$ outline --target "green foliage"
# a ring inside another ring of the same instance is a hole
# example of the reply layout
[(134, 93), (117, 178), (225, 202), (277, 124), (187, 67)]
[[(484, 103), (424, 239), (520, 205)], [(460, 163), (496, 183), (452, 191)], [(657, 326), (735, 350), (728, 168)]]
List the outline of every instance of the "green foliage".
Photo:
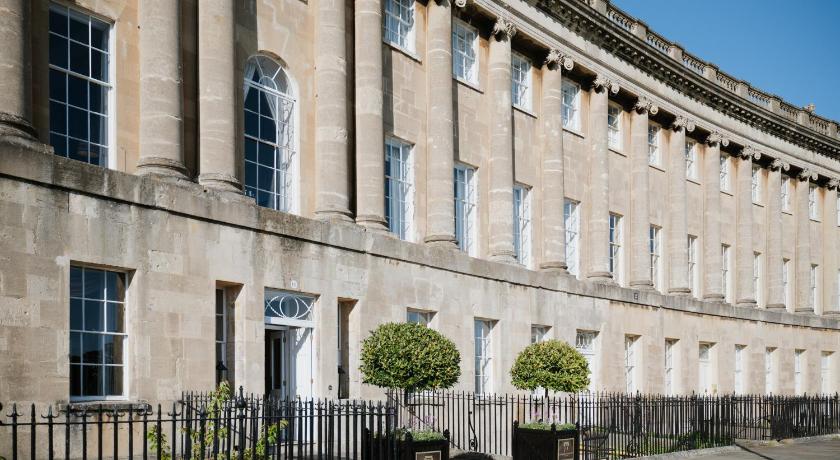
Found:
[[(532, 422), (520, 425), (521, 428), (529, 429), (548, 430), (552, 430), (552, 424), (543, 422)], [(555, 426), (557, 431), (566, 430), (572, 430), (576, 428), (576, 425), (573, 423), (556, 424)]]
[[(198, 430), (194, 431), (184, 427), (180, 430), (188, 435), (192, 442), (192, 460), (200, 460), (202, 448), (207, 451), (211, 450), (215, 440), (219, 439), (219, 443), (228, 436), (228, 429), (225, 425), (217, 427), (215, 420), (223, 418), (221, 412), (225, 405), (225, 401), (231, 400), (232, 392), (228, 383), (224, 380), (210, 396), (210, 401), (206, 408), (207, 412), (204, 438)], [(286, 420), (282, 420), (269, 426), (260, 436), (255, 447), (255, 455), (253, 459), (250, 449), (244, 451), (243, 460), (261, 460), (269, 458), (265, 448), (276, 443), (281, 430), (289, 424)], [(159, 444), (161, 448), (161, 460), (172, 460), (167, 439), (164, 433), (158, 433), (157, 426), (152, 426), (145, 435), (152, 452), (156, 452)], [(218, 460), (238, 460), (238, 452), (234, 451), (229, 459), (225, 453), (219, 453)]]
[(414, 323), (388, 323), (380, 326), (363, 341), (360, 370), (363, 375), (363, 382), (384, 388), (401, 389), (411, 392), (450, 388), (457, 382), (460, 375), (460, 354), (452, 341), (432, 329)]
[(573, 347), (563, 341), (555, 340), (548, 340), (529, 345), (518, 355), (510, 372), (513, 385), (520, 389), (534, 390), (538, 388), (555, 391), (570, 392), (577, 392), (585, 389), (589, 384), (589, 372), (587, 360)]
[(410, 433), (412, 437), (413, 441), (434, 441), (446, 439), (444, 435), (437, 431), (430, 429), (412, 430), (404, 428), (397, 428), (394, 432), (394, 434), (398, 440), (402, 441), (406, 439), (406, 435)]

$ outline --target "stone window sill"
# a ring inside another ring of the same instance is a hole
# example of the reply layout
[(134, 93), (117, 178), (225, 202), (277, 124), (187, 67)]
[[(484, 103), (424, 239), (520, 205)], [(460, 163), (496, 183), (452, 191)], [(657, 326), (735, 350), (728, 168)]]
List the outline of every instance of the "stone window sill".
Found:
[(413, 51), (402, 47), (397, 44), (391, 42), (383, 39), (383, 43), (393, 50), (398, 52), (415, 61), (419, 64), (422, 64), (422, 59)]
[(752, 203), (755, 207), (756, 206), (763, 208), (765, 206), (764, 203), (758, 202), (753, 201)]
[(687, 178), (687, 182), (693, 183), (699, 186), (703, 185), (699, 182), (699, 179), (693, 178)]
[(578, 137), (582, 139), (586, 138), (585, 137), (581, 131), (566, 127), (564, 127), (562, 131), (567, 132)]
[(791, 216), (793, 215), (792, 211), (788, 210), (782, 210), (781, 212), (784, 214), (791, 215)]
[(77, 411), (82, 412), (101, 412), (126, 411), (130, 409), (137, 411), (140, 410), (148, 410), (152, 408), (146, 401), (136, 400), (135, 401), (125, 399), (121, 400), (75, 401), (64, 402), (60, 402), (56, 404), (59, 410), (69, 410), (73, 412)]
[(620, 148), (608, 147), (609, 151), (625, 157), (627, 156), (627, 154), (623, 152)]
[(473, 83), (456, 76), (457, 77), (453, 77), (455, 81), (469, 88), (474, 90), (479, 93), (484, 93), (484, 91), (479, 87), (477, 82)]
[(721, 190), (721, 193), (730, 196), (734, 196), (732, 192), (727, 190)]
[(533, 118), (536, 119), (538, 118), (536, 114), (529, 109), (523, 107), (515, 104), (511, 106), (513, 107), (513, 109)]
[(649, 167), (656, 170), (660, 171), (664, 173), (665, 171), (664, 167), (659, 164), (649, 164)]

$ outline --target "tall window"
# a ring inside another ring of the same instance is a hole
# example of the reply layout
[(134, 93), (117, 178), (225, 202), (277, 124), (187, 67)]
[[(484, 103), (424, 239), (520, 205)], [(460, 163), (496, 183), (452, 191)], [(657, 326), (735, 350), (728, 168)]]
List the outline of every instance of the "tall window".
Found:
[(576, 334), (576, 339), (575, 344), (576, 350), (582, 354), (586, 360), (588, 365), (590, 382), (588, 390), (593, 392), (596, 388), (595, 378), (596, 374), (595, 372), (597, 364), (597, 353), (596, 349), (597, 345), (596, 341), (598, 333), (594, 331), (588, 331), (578, 330)]
[(685, 146), (685, 154), (686, 176), (688, 179), (697, 180), (698, 176), (697, 169), (697, 143), (692, 140), (687, 140)]
[(575, 131), (580, 131), (581, 127), (580, 110), (580, 87), (577, 83), (564, 79), (562, 83), (562, 117), (563, 127)]
[(531, 328), (531, 344), (539, 343), (547, 340), (549, 327), (548, 326), (532, 325)]
[(713, 392), (712, 384), (711, 363), (711, 352), (712, 344), (708, 343), (700, 343), (698, 357), (698, 376), (699, 378), (698, 385), (699, 392), (708, 394)]
[(623, 236), (623, 223), (621, 217), (616, 214), (610, 213), (609, 218), (609, 269), (613, 278), (619, 285), (623, 284), (622, 256)]
[(413, 199), (414, 189), (413, 184), (412, 145), (393, 138), (387, 138), (385, 144), (385, 204), (386, 220), (389, 231), (403, 240), (412, 240), (413, 211)]
[(812, 309), (816, 309), (818, 307), (819, 297), (818, 293), (819, 281), (819, 266), (813, 263), (810, 268), (810, 278), (809, 301), (809, 305)]
[(730, 265), (731, 261), (730, 256), (730, 246), (722, 243), (721, 248), (721, 255), (722, 265), (721, 269), (722, 281), (722, 292), (726, 301), (730, 303), (732, 302), (731, 275)]
[(744, 365), (745, 345), (735, 345), (734, 364), (734, 390), (736, 394), (745, 394), (745, 389), (744, 384), (745, 374)]
[(477, 319), (474, 321), (475, 355), (475, 393), (488, 393), (492, 392), (492, 357), (491, 338), (492, 322), (487, 320), (481, 320)]
[(431, 322), (434, 312), (412, 309), (408, 309), (407, 312), (406, 322), (409, 323), (417, 324), (428, 327)]
[(835, 306), (839, 311), (840, 309), (840, 270), (838, 270), (836, 279), (835, 290)]
[(785, 305), (791, 305), (792, 300), (791, 295), (792, 295), (790, 282), (791, 276), (791, 265), (789, 259), (783, 259), (783, 272), (782, 270), (783, 281), (782, 279), (783, 285), (784, 297)]
[[(227, 347), (227, 327), (228, 321), (226, 308), (225, 289), (215, 289), (215, 327), (216, 347), (215, 351), (216, 363), (216, 370), (222, 367), (226, 368), (228, 363), (226, 345)], [(217, 385), (222, 382), (223, 377), (222, 372), (217, 372)]]
[(414, 15), (415, 11), (414, 6), (414, 0), (385, 0), (384, 7), (383, 35), (386, 41), (406, 50), (413, 52), (415, 47), (414, 42)]
[(517, 261), (524, 266), (530, 266), (531, 260), (531, 220), (530, 197), (529, 189), (517, 184), (513, 189), (514, 209), (514, 248)]
[(613, 149), (618, 150), (622, 148), (623, 141), (622, 136), (622, 108), (618, 104), (610, 103), (608, 107), (608, 146)]
[(452, 39), (453, 73), (455, 77), (469, 83), (474, 84), (478, 84), (478, 60), (477, 49), (478, 35), (476, 29), (458, 20), (454, 20), (452, 28)]
[(650, 267), (650, 277), (655, 289), (660, 289), (661, 285), (660, 278), (661, 239), (661, 228), (657, 226), (651, 225), (649, 228), (649, 245)]
[(625, 374), (626, 392), (629, 394), (635, 393), (638, 389), (636, 378), (636, 371), (637, 363), (636, 352), (638, 336), (630, 335), (625, 335)]
[(579, 203), (569, 199), (565, 199), (564, 204), (564, 217), (565, 231), (566, 253), (567, 269), (570, 274), (579, 276), (580, 234)]
[(751, 185), (751, 189), (752, 199), (753, 203), (761, 203), (761, 170), (760, 166), (754, 164), (752, 167)]
[(475, 256), (477, 252), (476, 244), (477, 232), (477, 192), (475, 172), (474, 168), (463, 165), (456, 165), (454, 170), (455, 192), (455, 228), (457, 244), (460, 249), (470, 255)]
[(664, 362), (665, 394), (672, 395), (676, 394), (675, 375), (675, 358), (677, 339), (665, 339)]
[(826, 351), (821, 352), (820, 369), (821, 393), (825, 394), (829, 394), (832, 392), (831, 377), (831, 371), (830, 366), (831, 362), (832, 352)]
[(804, 350), (798, 349), (794, 351), (794, 390), (795, 394), (800, 395), (804, 393), (803, 370)]
[(840, 225), (840, 191), (838, 191), (838, 193), (836, 197), (836, 222), (839, 227)]
[(772, 394), (775, 389), (775, 368), (773, 360), (775, 348), (769, 347), (765, 349), (765, 394)]
[(650, 165), (659, 166), (661, 163), (660, 140), (660, 126), (653, 124), (649, 124), (648, 129), (648, 145), (649, 163)]
[(49, 18), (49, 123), (50, 143), (58, 155), (96, 165), (108, 166), (109, 158), (111, 114), (113, 102), (110, 69), (110, 25), (87, 15), (60, 5), (51, 4)]
[(809, 217), (814, 220), (819, 219), (819, 206), (817, 194), (817, 187), (813, 184), (809, 184), (808, 197), (808, 201)]
[(127, 340), (125, 325), (125, 274), (82, 267), (70, 266), (70, 398), (75, 399), (105, 399), (124, 396), (125, 345)]
[(725, 155), (721, 155), (720, 160), (720, 190), (726, 192), (730, 192), (730, 164), (729, 157)]
[(688, 259), (688, 280), (692, 294), (696, 297), (699, 293), (699, 271), (697, 267), (698, 256), (697, 245), (697, 237), (689, 234), (687, 239)]
[(754, 252), (753, 265), (753, 290), (757, 304), (762, 305), (762, 300), (763, 300), (761, 279), (762, 269), (762, 260), (761, 253), (757, 252)]
[(781, 186), (781, 207), (782, 211), (787, 212), (791, 212), (791, 198), (790, 194), (791, 186), (790, 187), (791, 181), (789, 176), (783, 176)]
[(284, 70), (273, 60), (265, 56), (257, 55), (248, 60), (245, 72), (244, 133), (245, 143), (245, 194), (255, 199), (258, 205), (286, 212), (295, 212), (297, 208), (296, 189), (297, 185), (295, 113), (295, 101), (289, 79)]
[(529, 60), (523, 56), (513, 52), (512, 59), (512, 104), (527, 111), (531, 109), (531, 64)]

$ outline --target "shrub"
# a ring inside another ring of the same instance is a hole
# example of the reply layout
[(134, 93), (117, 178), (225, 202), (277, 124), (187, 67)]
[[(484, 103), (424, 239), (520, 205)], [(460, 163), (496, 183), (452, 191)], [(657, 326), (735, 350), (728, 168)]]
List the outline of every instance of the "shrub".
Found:
[(555, 340), (549, 340), (529, 345), (518, 355), (510, 372), (513, 385), (520, 389), (534, 390), (538, 388), (555, 391), (570, 392), (577, 392), (586, 388), (589, 384), (589, 372), (587, 360), (573, 347), (563, 341)]
[(457, 382), (460, 375), (460, 355), (453, 342), (434, 330), (414, 323), (387, 323), (378, 327), (362, 343), (361, 363), (360, 370), (363, 375), (363, 382), (384, 388), (399, 389), (410, 392), (450, 388)]

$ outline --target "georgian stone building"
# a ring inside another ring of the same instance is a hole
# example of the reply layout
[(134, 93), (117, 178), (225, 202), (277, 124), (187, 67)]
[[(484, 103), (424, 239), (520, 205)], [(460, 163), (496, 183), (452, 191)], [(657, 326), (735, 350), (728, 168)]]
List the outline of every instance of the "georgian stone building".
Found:
[(532, 341), (555, 338), (575, 344), (590, 360), (594, 390), (691, 393), (840, 391), (839, 125), (729, 76), (602, 0), (495, 1), (329, 0), (2, 0), (0, 25), (0, 401), (169, 400), (185, 389), (207, 389), (222, 377), (253, 391), (334, 397), (380, 395), (379, 390), (362, 385), (357, 369), (360, 339), (385, 321), (420, 321), (454, 339), (462, 354), (461, 390), (511, 392), (508, 371), (517, 353)]

